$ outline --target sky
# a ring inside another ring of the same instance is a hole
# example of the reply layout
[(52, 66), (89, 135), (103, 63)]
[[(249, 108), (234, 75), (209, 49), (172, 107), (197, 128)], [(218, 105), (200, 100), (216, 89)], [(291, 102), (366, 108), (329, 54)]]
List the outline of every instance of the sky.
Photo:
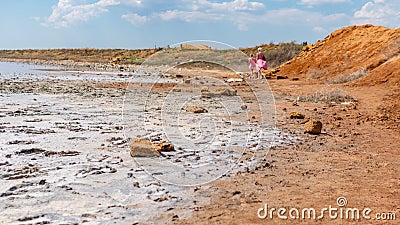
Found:
[(400, 27), (400, 0), (1, 0), (0, 5), (0, 49), (40, 49), (63, 48), (111, 48), (134, 49), (160, 47), (193, 40), (211, 40), (225, 43), (234, 47), (248, 47), (271, 42), (275, 43), (293, 41), (300, 43), (304, 41), (311, 43), (323, 38), (338, 28), (354, 25), (370, 24), (395, 28)]

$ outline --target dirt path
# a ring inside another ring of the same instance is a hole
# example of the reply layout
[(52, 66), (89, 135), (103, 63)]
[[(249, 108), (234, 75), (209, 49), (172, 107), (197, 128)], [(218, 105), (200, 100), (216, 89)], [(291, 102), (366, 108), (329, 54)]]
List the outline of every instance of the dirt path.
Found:
[[(363, 87), (339, 86), (350, 95), (357, 99), (359, 103), (349, 105), (302, 102), (298, 102), (298, 106), (293, 106), (293, 101), (299, 96), (325, 88), (325, 85), (311, 84), (307, 81), (271, 80), (270, 83), (275, 94), (278, 120), (277, 127), (289, 133), (293, 133), (300, 138), (295, 145), (277, 147), (269, 151), (267, 159), (268, 163), (258, 170), (235, 176), (230, 179), (213, 183), (214, 188), (211, 202), (194, 213), (191, 219), (179, 221), (176, 224), (317, 224), (350, 224), (357, 221), (363, 224), (397, 224), (397, 221), (359, 220), (333, 220), (325, 213), (325, 219), (315, 222), (311, 219), (301, 220), (280, 220), (275, 212), (272, 219), (258, 219), (257, 210), (267, 204), (271, 208), (283, 207), (288, 210), (294, 207), (300, 209), (308, 207), (313, 207), (318, 210), (329, 206), (338, 207), (336, 200), (340, 197), (345, 197), (348, 203), (345, 207), (356, 207), (361, 210), (367, 207), (372, 209), (371, 217), (375, 217), (376, 213), (395, 212), (398, 220), (400, 213), (399, 174), (400, 170), (399, 151), (400, 147), (399, 124), (384, 117), (381, 109), (382, 105), (392, 105), (398, 102), (398, 98), (390, 98), (394, 93), (398, 93), (398, 89), (379, 86), (371, 87)], [(308, 117), (322, 120), (324, 134), (316, 136), (303, 133), (302, 120), (289, 119), (288, 114), (293, 111), (298, 111), (303, 113)]]

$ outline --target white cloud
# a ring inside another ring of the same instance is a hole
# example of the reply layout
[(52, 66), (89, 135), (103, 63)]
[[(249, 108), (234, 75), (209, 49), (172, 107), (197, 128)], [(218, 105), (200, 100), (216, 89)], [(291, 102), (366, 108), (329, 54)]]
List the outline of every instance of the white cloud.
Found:
[(207, 0), (198, 0), (194, 5), (194, 9), (198, 9), (196, 10), (202, 9), (206, 11), (217, 12), (224, 12), (231, 11), (229, 12), (246, 11), (254, 11), (262, 9), (265, 7), (263, 3), (259, 2), (250, 2), (247, 0), (236, 0), (229, 2), (214, 3)]
[(338, 21), (349, 21), (351, 18), (352, 17), (348, 15), (343, 13), (339, 13), (337, 14), (333, 14), (327, 15), (323, 17), (323, 22), (332, 23), (336, 23)]
[(94, 3), (88, 4), (79, 4), (80, 1), (74, 0), (60, 0), (56, 6), (53, 6), (52, 14), (41, 24), (47, 26), (51, 26), (57, 28), (67, 27), (73, 23), (79, 21), (86, 21), (93, 17), (97, 16), (103, 13), (108, 11), (107, 7), (120, 4), (118, 0), (100, 0)]
[(217, 21), (223, 19), (224, 17), (223, 15), (208, 13), (197, 11), (186, 11), (172, 10), (168, 10), (170, 11), (163, 12), (158, 14), (157, 16), (163, 20), (174, 20), (176, 19), (181, 20), (187, 22), (192, 22), (196, 21), (198, 22)]
[(141, 6), (142, 4), (142, 0), (121, 0), (121, 3), (128, 5), (137, 6)]
[[(52, 7), (52, 13), (49, 17), (45, 18), (36, 19), (36, 21), (41, 22), (42, 25), (57, 28), (65, 28), (71, 25), (80, 21), (86, 21), (103, 13), (109, 12), (108, 7), (113, 6), (119, 5), (123, 5), (126, 7), (140, 7), (144, 4), (142, 0), (98, 0), (93, 3), (87, 3), (87, 0), (59, 0), (57, 5)], [(147, 21), (148, 17), (139, 15), (135, 13), (128, 13), (120, 17), (134, 24), (141, 24)]]
[(190, 23), (209, 22), (229, 22), (237, 26), (238, 30), (244, 31), (248, 29), (251, 24), (257, 25), (258, 26), (262, 24), (269, 25), (307, 25), (316, 27), (320, 27), (319, 32), (322, 32), (322, 26), (329, 26), (343, 23), (343, 21), (348, 21), (351, 17), (344, 14), (339, 14), (323, 15), (317, 12), (311, 12), (292, 8), (294, 9), (289, 9), (271, 10), (260, 13), (240, 12), (223, 12), (225, 13), (206, 11), (185, 11), (173, 10), (160, 13), (154, 16), (167, 21), (174, 20), (179, 20)]
[(185, 22), (200, 22), (223, 21), (228, 21), (233, 23), (237, 26), (239, 30), (247, 30), (247, 21), (250, 19), (246, 17), (253, 17), (250, 12), (261, 10), (265, 8), (264, 4), (259, 2), (244, 0), (235, 0), (227, 2), (223, 2), (217, 3), (206, 0), (196, 0), (191, 6), (192, 11), (174, 10), (169, 10), (161, 13), (157, 13), (155, 17), (161, 18), (163, 20), (181, 20)]
[[(93, 3), (88, 4), (88, 0), (59, 0), (58, 4), (54, 6), (52, 14), (41, 23), (45, 25), (58, 28), (67, 27), (78, 22), (87, 21), (108, 11), (111, 6), (119, 5), (129, 11), (119, 17), (135, 25), (141, 25), (150, 21), (157, 20), (162, 20), (166, 21), (177, 20), (183, 21), (188, 23), (215, 22), (227, 22), (237, 26), (237, 30), (247, 30), (253, 25), (259, 26), (263, 24), (282, 25), (300, 25), (321, 28), (339, 24), (351, 20), (350, 16), (341, 13), (337, 14), (325, 15), (318, 12), (307, 11), (294, 8), (290, 8), (274, 10), (266, 10), (266, 5), (261, 0), (226, 0), (222, 2), (217, 2), (209, 0), (171, 0), (167, 6), (163, 0), (154, 0), (150, 1), (134, 0), (89, 0)], [(326, 3), (345, 2), (350, 0), (301, 0), (301, 2), (309, 4)], [(373, 4), (380, 4), (385, 0), (374, 0)]]
[(359, 10), (354, 13), (354, 18), (353, 23), (358, 24), (363, 24), (370, 23), (376, 25), (382, 25), (384, 26), (398, 28), (400, 24), (400, 5), (398, 0), (373, 0), (375, 1), (368, 2)]
[(315, 33), (322, 34), (326, 33), (328, 31), (324, 28), (319, 26), (317, 26), (313, 28), (313, 30)]
[[(248, 22), (257, 23), (264, 23), (276, 25), (290, 25), (288, 24), (297, 25), (315, 25), (319, 24), (332, 22), (332, 15), (325, 16), (320, 13), (316, 12), (311, 12), (293, 8), (290, 9), (271, 10), (259, 15), (252, 15), (246, 18), (250, 21)], [(245, 17), (241, 19), (246, 19)]]
[(148, 19), (148, 17), (146, 16), (142, 16), (135, 13), (131, 13), (129, 14), (125, 14), (120, 17), (123, 19), (124, 19), (129, 22), (135, 25), (139, 25), (145, 23)]
[(309, 6), (321, 4), (332, 3), (347, 3), (352, 1), (350, 0), (301, 0), (300, 3), (300, 4), (309, 5)]

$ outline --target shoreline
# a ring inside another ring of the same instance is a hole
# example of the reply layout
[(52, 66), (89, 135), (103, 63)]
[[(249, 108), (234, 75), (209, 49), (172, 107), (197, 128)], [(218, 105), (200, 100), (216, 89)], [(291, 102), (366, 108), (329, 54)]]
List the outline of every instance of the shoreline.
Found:
[(132, 72), (140, 68), (140, 65), (133, 65), (119, 64), (107, 63), (85, 62), (78, 62), (70, 60), (61, 61), (57, 60), (52, 60), (30, 59), (18, 59), (4, 58), (0, 58), (0, 62), (6, 62), (23, 63), (37, 65), (43, 65), (61, 67), (65, 67), (71, 69), (88, 69), (96, 71), (96, 70), (101, 71), (115, 71), (128, 72)]

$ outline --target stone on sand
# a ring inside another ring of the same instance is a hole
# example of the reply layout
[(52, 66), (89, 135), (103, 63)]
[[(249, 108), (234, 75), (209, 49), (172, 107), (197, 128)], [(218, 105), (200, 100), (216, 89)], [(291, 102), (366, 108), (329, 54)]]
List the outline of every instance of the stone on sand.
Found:
[(305, 117), (305, 115), (301, 113), (294, 111), (295, 112), (291, 112), (289, 115), (290, 119), (304, 119)]
[(305, 122), (304, 129), (304, 133), (314, 134), (317, 135), (321, 133), (322, 127), (322, 122), (315, 120), (311, 120), (306, 123)]
[(205, 108), (198, 106), (189, 106), (184, 109), (188, 112), (197, 113), (204, 113), (208, 112)]
[(130, 155), (133, 157), (145, 157), (160, 156), (160, 154), (155, 148), (150, 141), (142, 138), (133, 138), (132, 140), (131, 138), (130, 151)]
[(156, 151), (161, 152), (170, 152), (175, 150), (173, 145), (167, 142), (162, 142), (160, 143), (153, 143), (153, 145)]
[(202, 96), (205, 97), (212, 97), (229, 96), (235, 96), (237, 95), (237, 91), (236, 90), (232, 90), (227, 88), (219, 88), (214, 91), (204, 90), (202, 90)]

